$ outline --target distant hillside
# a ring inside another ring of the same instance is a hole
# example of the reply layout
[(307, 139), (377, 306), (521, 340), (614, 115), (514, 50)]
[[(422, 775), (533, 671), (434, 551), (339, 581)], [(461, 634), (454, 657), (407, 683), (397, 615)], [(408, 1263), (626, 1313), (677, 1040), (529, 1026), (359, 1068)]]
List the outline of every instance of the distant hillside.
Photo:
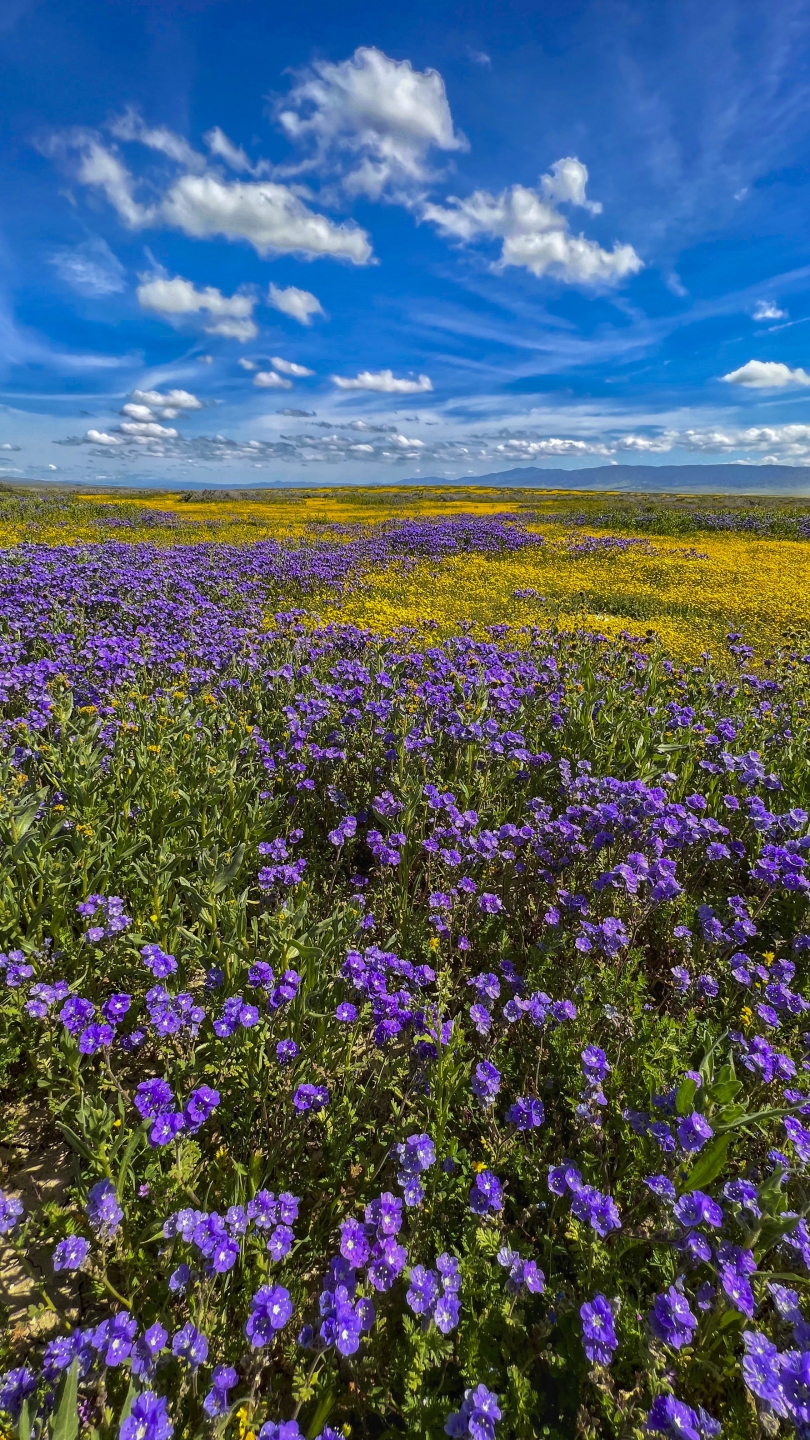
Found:
[(474, 477), (461, 477), (455, 481), (440, 477), (430, 477), (409, 482), (425, 485), (468, 485), (542, 487), (547, 489), (709, 492), (738, 492), (803, 495), (810, 494), (810, 467), (774, 465), (703, 464), (667, 465), (633, 464), (629, 465), (606, 465), (571, 470), (559, 468), (521, 467)]

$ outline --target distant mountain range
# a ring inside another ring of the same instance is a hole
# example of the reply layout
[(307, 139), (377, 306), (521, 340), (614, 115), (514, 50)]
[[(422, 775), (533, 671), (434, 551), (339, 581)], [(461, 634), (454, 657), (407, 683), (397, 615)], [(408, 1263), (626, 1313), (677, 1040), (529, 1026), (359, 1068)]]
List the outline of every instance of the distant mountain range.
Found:
[(723, 493), (740, 492), (780, 495), (790, 494), (799, 495), (810, 494), (810, 466), (727, 464), (656, 465), (652, 464), (607, 465), (571, 470), (559, 468), (521, 467), (480, 476), (459, 477), (456, 481), (445, 477), (431, 477), (403, 483), (454, 486), (462, 485), (504, 487), (509, 486), (553, 489)]

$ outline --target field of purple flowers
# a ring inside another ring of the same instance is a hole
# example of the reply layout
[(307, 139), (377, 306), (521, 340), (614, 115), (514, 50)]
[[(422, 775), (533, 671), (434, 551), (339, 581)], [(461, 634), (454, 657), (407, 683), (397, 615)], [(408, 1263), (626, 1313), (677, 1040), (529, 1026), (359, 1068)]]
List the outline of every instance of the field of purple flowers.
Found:
[[(502, 625), (440, 641), (425, 626), (386, 637), (313, 620), (319, 596), (344, 594), (366, 570), (467, 551), (477, 556), (543, 543), (512, 518), (394, 521), (363, 538), (252, 545), (23, 545), (0, 553), (0, 1081), (3, 1103), (0, 1263), (6, 1298), (0, 1416), (20, 1440), (128, 1440), (470, 1437), (474, 1440), (810, 1435), (809, 1086), (810, 656), (787, 650), (761, 663), (734, 633), (719, 660), (684, 668), (648, 642)], [(58, 1156), (58, 1184), (43, 1194), (25, 1178), (36, 1147)]]

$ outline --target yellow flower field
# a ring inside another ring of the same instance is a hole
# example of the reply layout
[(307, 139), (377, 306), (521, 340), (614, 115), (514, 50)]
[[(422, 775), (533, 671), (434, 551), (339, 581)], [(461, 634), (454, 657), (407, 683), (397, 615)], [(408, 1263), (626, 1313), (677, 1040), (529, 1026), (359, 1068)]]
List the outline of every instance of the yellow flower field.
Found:
[[(476, 554), (407, 564), (368, 574), (338, 601), (326, 595), (313, 605), (323, 620), (346, 620), (381, 631), (433, 621), (444, 634), (466, 620), (479, 627), (494, 624), (584, 626), (608, 633), (653, 631), (672, 652), (692, 659), (706, 649), (721, 650), (728, 629), (743, 630), (745, 639), (764, 652), (787, 643), (810, 647), (810, 541), (760, 538), (738, 533), (657, 534), (644, 527), (643, 543), (624, 549), (583, 554), (573, 553), (585, 537), (615, 534), (605, 523), (605, 508), (627, 497), (569, 492), (451, 488), (388, 487), (378, 489), (288, 490), (231, 496), (90, 492), (33, 514), (0, 514), (0, 544), (144, 541), (157, 545), (210, 541), (244, 544), (267, 538), (348, 540), (358, 527), (402, 517), (516, 512), (547, 540), (542, 548), (500, 556)], [(695, 505), (694, 497), (673, 497), (660, 511), (670, 526), (679, 506)], [(722, 506), (740, 504), (724, 496)]]

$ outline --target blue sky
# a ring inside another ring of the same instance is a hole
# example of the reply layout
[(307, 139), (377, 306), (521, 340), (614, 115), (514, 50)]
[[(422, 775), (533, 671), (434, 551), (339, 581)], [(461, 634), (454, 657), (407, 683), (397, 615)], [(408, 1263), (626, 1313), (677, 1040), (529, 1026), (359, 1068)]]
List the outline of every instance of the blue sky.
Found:
[(201, 0), (1, 0), (0, 30), (0, 472), (10, 477), (181, 483), (362, 482), (473, 476), (524, 464), (579, 468), (602, 464), (740, 461), (810, 464), (809, 9), (786, 0), (666, 0), (608, 3), (416, 0), (408, 6)]

